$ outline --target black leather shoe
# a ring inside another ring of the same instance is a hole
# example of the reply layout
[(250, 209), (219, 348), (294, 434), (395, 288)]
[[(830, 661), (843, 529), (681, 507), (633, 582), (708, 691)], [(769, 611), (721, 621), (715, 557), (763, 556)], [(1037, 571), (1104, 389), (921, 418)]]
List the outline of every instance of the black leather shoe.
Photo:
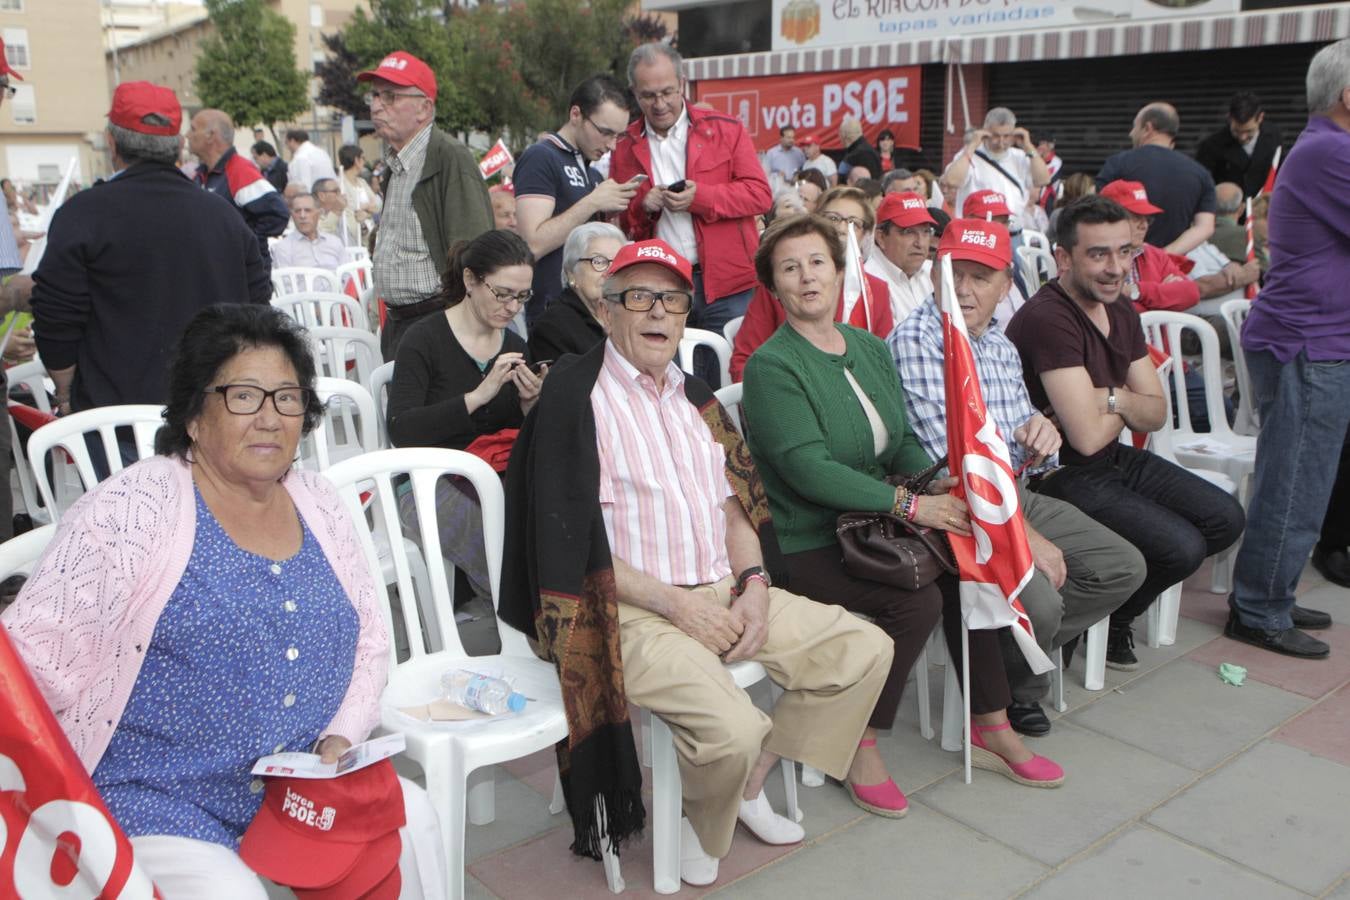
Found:
[(1319, 610), (1308, 609), (1295, 605), (1291, 611), (1292, 624), (1294, 628), (1306, 630), (1321, 630), (1330, 628), (1332, 624), (1331, 616), (1327, 613)]
[(1033, 702), (1022, 703), (1014, 701), (1007, 709), (1007, 713), (1011, 726), (1017, 732), (1023, 735), (1035, 737), (1043, 736), (1049, 733), (1051, 729), (1051, 723), (1039, 703)]
[(1329, 655), (1329, 645), (1308, 635), (1296, 628), (1273, 631), (1268, 631), (1243, 625), (1237, 618), (1235, 613), (1231, 612), (1224, 630), (1224, 636), (1274, 652), (1289, 656), (1307, 659), (1326, 659)]
[(1327, 550), (1319, 543), (1314, 549), (1311, 561), (1315, 569), (1328, 581), (1343, 587), (1350, 587), (1350, 555), (1345, 548)]

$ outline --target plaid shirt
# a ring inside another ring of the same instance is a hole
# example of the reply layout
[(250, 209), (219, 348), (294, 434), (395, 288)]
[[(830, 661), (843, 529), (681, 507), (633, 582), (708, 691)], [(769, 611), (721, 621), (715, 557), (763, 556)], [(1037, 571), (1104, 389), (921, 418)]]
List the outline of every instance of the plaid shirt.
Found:
[[(943, 334), (941, 315), (935, 301), (922, 304), (893, 331), (887, 342), (901, 379), (910, 424), (931, 457), (936, 460), (947, 453)], [(993, 320), (981, 336), (969, 338), (986, 406), (1008, 447), (1014, 472), (1018, 470), (1028, 457), (1027, 450), (1012, 437), (1014, 432), (1036, 413), (1024, 384), (1022, 361), (1016, 348)], [(1059, 465), (1056, 454), (1030, 470), (1027, 474), (1037, 474)]]
[(374, 282), (379, 295), (391, 306), (401, 306), (426, 300), (440, 291), (439, 270), (426, 245), (420, 222), (412, 204), (412, 193), (421, 176), (433, 124), (429, 124), (398, 152), (390, 148), (385, 156), (390, 172), (372, 263)]

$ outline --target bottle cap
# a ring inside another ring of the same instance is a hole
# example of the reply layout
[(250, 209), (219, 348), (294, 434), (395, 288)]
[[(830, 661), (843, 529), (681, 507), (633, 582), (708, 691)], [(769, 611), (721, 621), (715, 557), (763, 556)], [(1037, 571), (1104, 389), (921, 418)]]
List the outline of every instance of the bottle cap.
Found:
[(509, 710), (513, 712), (521, 712), (525, 707), (527, 699), (523, 694), (516, 692), (512, 692), (509, 696), (507, 703)]

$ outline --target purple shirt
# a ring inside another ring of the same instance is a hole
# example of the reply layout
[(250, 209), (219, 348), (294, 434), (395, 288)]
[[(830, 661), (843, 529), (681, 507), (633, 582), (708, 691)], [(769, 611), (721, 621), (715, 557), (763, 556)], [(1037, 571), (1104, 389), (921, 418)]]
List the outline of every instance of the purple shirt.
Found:
[(1242, 345), (1247, 351), (1266, 350), (1286, 364), (1303, 351), (1311, 361), (1350, 360), (1350, 201), (1350, 134), (1324, 116), (1312, 117), (1282, 166), (1271, 203), (1268, 228), (1271, 265), (1265, 283), (1244, 327)]

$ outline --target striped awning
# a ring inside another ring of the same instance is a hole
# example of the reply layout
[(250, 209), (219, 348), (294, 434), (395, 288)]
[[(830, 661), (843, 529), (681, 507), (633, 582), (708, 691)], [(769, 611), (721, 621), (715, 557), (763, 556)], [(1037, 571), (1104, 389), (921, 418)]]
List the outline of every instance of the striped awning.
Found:
[(1350, 35), (1350, 2), (1330, 5), (1292, 8), (1190, 19), (1180, 18), (1142, 23), (1116, 22), (1094, 26), (1039, 30), (995, 35), (953, 37), (731, 55), (686, 60), (686, 71), (691, 80), (764, 76), (949, 62), (973, 64), (1076, 59), (1332, 41)]

